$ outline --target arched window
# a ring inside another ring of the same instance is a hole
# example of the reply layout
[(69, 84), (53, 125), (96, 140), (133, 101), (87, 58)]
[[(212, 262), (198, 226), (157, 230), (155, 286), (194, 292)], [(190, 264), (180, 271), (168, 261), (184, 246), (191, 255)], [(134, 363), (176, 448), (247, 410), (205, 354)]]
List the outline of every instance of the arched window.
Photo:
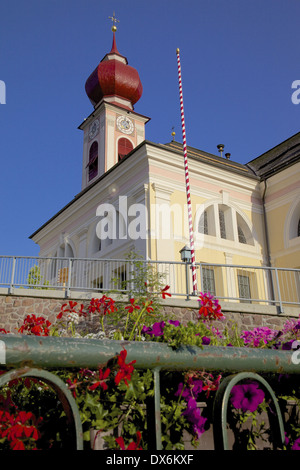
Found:
[(298, 233), (298, 237), (300, 237), (300, 220), (299, 218), (298, 224), (298, 228), (297, 233)]
[(89, 181), (93, 179), (98, 173), (98, 142), (96, 141), (94, 141), (91, 146), (90, 148), (89, 155), (89, 160), (88, 164), (89, 172)]
[[(223, 239), (234, 241), (243, 244), (254, 246), (254, 239), (250, 228), (244, 217), (228, 205), (215, 203), (205, 208), (206, 209), (201, 213), (198, 225), (198, 232), (201, 234), (213, 236)], [(218, 224), (219, 230), (215, 229)]]
[(133, 145), (129, 139), (125, 138), (120, 138), (118, 142), (118, 159), (119, 161), (131, 151), (133, 150)]

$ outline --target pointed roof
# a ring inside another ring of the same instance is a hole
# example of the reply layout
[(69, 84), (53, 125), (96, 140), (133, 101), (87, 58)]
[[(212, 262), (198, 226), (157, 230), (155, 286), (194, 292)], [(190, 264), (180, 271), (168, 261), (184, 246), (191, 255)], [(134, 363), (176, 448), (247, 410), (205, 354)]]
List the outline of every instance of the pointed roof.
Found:
[(110, 54), (114, 53), (119, 54), (116, 44), (115, 33), (115, 31), (113, 31), (113, 39), (112, 48), (110, 52)]
[(85, 88), (87, 95), (95, 108), (103, 99), (109, 99), (110, 102), (120, 105), (120, 99), (123, 100), (122, 107), (132, 110), (134, 105), (140, 98), (143, 90), (139, 75), (136, 69), (128, 65), (127, 58), (121, 55), (117, 48), (115, 32), (116, 28), (112, 28), (113, 32), (113, 38), (111, 51), (107, 53), (86, 81)]

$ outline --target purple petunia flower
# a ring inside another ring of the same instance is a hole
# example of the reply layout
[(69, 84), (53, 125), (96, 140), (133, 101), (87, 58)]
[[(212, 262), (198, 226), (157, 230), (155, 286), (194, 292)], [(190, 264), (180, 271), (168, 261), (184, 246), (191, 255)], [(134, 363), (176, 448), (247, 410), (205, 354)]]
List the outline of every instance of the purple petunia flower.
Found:
[(150, 334), (151, 331), (152, 333), (152, 329), (151, 327), (147, 327), (144, 325), (142, 329), (142, 333), (145, 334)]
[(278, 335), (278, 331), (269, 329), (268, 327), (258, 327), (251, 330), (247, 330), (242, 332), (241, 337), (244, 341), (244, 345), (249, 345), (253, 347), (259, 347), (260, 343), (262, 342), (266, 344), (270, 341), (274, 340), (277, 336)]
[(165, 326), (165, 322), (163, 321), (159, 322), (157, 322), (153, 324), (152, 329), (152, 334), (151, 332), (152, 337), (153, 335), (157, 337), (157, 336), (161, 336), (163, 335), (163, 331)]
[(163, 335), (163, 331), (165, 324), (165, 322), (163, 321), (161, 322), (157, 322), (152, 325), (152, 327), (149, 327), (143, 326), (142, 331), (142, 333), (147, 334), (150, 336), (154, 336), (156, 337), (161, 336)]
[(252, 382), (243, 384), (237, 385), (232, 388), (231, 395), (231, 403), (235, 408), (240, 409), (244, 412), (248, 411), (252, 412), (256, 411), (258, 405), (262, 403), (264, 399), (265, 395), (263, 390), (259, 389), (257, 382)]
[(286, 432), (284, 432), (285, 436), (285, 442), (284, 442), (286, 446), (289, 444), (290, 439), (288, 437)]
[(189, 398), (187, 402), (187, 406), (186, 410), (182, 413), (188, 420), (193, 426), (193, 430), (196, 435), (197, 433), (198, 439), (205, 431), (204, 426), (207, 419), (202, 416), (200, 411), (194, 398)]
[(180, 396), (180, 395), (185, 399), (187, 400), (188, 399), (191, 397), (191, 392), (190, 388), (186, 387), (184, 389), (184, 385), (181, 381), (178, 386), (178, 390), (175, 392), (175, 396)]
[(282, 333), (286, 335), (287, 334), (298, 334), (298, 330), (300, 329), (300, 314), (298, 320), (294, 319), (290, 319), (286, 321), (282, 329)]
[(203, 388), (203, 384), (202, 380), (198, 379), (194, 380), (193, 379), (192, 391), (193, 395), (197, 398), (199, 394), (200, 393), (201, 393)]
[(205, 345), (209, 345), (211, 341), (212, 340), (208, 337), (204, 336), (202, 338), (202, 344)]
[(186, 386), (182, 383), (179, 384), (177, 392), (176, 391), (175, 396), (181, 396), (185, 399), (187, 403), (187, 407), (182, 413), (191, 424), (192, 425), (193, 433), (199, 438), (205, 431), (204, 426), (207, 419), (201, 416), (200, 410), (197, 406), (197, 399), (198, 395), (202, 392), (203, 388), (203, 384), (202, 380), (198, 379), (191, 379), (188, 386)]
[(187, 400), (190, 398), (197, 398), (200, 393), (201, 393), (203, 388), (203, 384), (202, 380), (198, 379), (194, 380), (193, 379), (189, 386), (186, 386), (184, 389), (184, 385), (183, 383), (179, 383), (178, 389), (176, 393), (175, 392), (175, 396), (180, 396), (180, 395)]
[[(159, 322), (157, 322), (152, 325), (152, 327), (149, 327), (143, 326), (142, 331), (142, 333), (147, 334), (150, 336), (154, 336), (157, 337), (162, 336), (164, 332), (165, 322), (163, 321)], [(173, 325), (177, 327), (178, 325), (179, 327), (180, 323), (178, 320), (168, 320), (168, 323)]]
[(288, 341), (282, 344), (282, 350), (292, 350), (293, 348), (293, 346), (294, 340), (289, 340), (291, 341)]
[(297, 438), (292, 447), (292, 450), (300, 450), (300, 438)]

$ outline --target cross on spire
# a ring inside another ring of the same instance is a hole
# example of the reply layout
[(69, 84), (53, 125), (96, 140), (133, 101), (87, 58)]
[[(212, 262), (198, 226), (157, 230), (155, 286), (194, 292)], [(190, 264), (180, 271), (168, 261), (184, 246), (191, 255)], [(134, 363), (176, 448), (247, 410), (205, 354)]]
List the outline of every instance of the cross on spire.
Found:
[(116, 23), (120, 21), (118, 20), (117, 20), (115, 16), (115, 12), (113, 12), (113, 16), (108, 18), (111, 19), (113, 23), (112, 30), (114, 33), (117, 30)]

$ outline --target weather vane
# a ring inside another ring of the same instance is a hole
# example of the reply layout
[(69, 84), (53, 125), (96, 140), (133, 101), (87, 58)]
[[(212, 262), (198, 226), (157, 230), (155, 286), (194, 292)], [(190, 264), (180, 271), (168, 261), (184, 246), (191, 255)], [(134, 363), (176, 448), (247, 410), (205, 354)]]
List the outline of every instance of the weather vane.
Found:
[(117, 29), (116, 24), (116, 22), (119, 22), (119, 20), (117, 20), (115, 16), (115, 12), (113, 12), (113, 16), (108, 18), (111, 19), (113, 23), (112, 30), (114, 33)]

